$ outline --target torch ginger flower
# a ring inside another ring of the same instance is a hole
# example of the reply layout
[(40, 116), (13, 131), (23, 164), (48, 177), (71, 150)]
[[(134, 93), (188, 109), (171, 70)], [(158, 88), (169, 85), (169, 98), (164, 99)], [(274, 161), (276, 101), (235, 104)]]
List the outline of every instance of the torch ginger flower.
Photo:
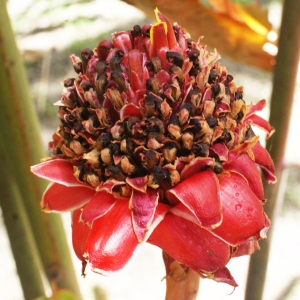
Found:
[(243, 99), (243, 88), (236, 85), (224, 66), (220, 65), (217, 50), (211, 53), (201, 43), (201, 38), (195, 43), (186, 31), (176, 23), (173, 25), (156, 9), (157, 25), (136, 26), (130, 31), (114, 33), (111, 41), (103, 40), (94, 50), (84, 49), (81, 53), (81, 58), (70, 56), (78, 77), (64, 80), (65, 90), (57, 104), (60, 124), (49, 145), (53, 155), (31, 169), (34, 174), (52, 181), (42, 198), (41, 207), (46, 212), (72, 212), (73, 242), (74, 250), (84, 266), (89, 263), (93, 271), (108, 274), (119, 270), (125, 266), (140, 243), (146, 241), (159, 247), (180, 263), (194, 270), (202, 277), (206, 277), (235, 286), (237, 285), (226, 266), (231, 258), (252, 253), (258, 248), (258, 239), (265, 238), (270, 222), (263, 211), (264, 195), (259, 166), (268, 183), (275, 182), (273, 162), (268, 153), (261, 145), (252, 129), (253, 125), (265, 129), (268, 138), (274, 131), (267, 121), (256, 115), (266, 104), (264, 99), (253, 105), (247, 105)]

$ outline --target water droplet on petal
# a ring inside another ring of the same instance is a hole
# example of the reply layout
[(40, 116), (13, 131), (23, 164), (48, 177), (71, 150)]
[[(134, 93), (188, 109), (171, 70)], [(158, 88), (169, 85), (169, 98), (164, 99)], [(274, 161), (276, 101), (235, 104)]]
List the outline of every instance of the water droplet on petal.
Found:
[(234, 196), (239, 197), (240, 194), (238, 192), (234, 194), (236, 195)]
[(236, 212), (237, 211), (241, 210), (242, 206), (241, 204), (236, 204), (235, 207)]
[(247, 212), (248, 210), (247, 217), (252, 217), (254, 210), (252, 208), (248, 208)]

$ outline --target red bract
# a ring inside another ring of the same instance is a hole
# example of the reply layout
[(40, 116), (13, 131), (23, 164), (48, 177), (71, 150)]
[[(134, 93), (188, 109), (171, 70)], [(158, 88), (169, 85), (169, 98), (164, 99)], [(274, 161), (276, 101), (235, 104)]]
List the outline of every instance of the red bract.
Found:
[(243, 98), (243, 88), (236, 86), (231, 75), (216, 61), (220, 58), (217, 52), (209, 53), (200, 38), (196, 43), (178, 24), (173, 25), (156, 9), (157, 25), (136, 26), (130, 31), (114, 33), (111, 41), (101, 41), (95, 50), (85, 49), (81, 52), (81, 59), (72, 54), (71, 58), (78, 77), (64, 80), (65, 90), (57, 104), (60, 124), (49, 145), (53, 157), (31, 168), (34, 174), (52, 181), (42, 198), (41, 208), (48, 212), (72, 211), (74, 251), (85, 267), (88, 261), (93, 271), (108, 275), (126, 266), (140, 242), (147, 241), (158, 246), (180, 263), (196, 271), (199, 275), (236, 286), (235, 281), (226, 266), (230, 258), (253, 253), (258, 247), (258, 240), (265, 237), (270, 224), (262, 206), (265, 201), (259, 166), (268, 182), (275, 182), (273, 162), (267, 151), (261, 146), (252, 128), (252, 124), (261, 128), (270, 136), (274, 130), (268, 122), (255, 114), (265, 106), (265, 100), (247, 106)]

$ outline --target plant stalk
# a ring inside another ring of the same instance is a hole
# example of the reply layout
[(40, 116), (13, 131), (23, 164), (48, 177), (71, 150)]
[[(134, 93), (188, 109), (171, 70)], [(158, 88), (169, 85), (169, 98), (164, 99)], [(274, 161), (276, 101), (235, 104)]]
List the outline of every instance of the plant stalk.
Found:
[[(274, 162), (276, 171), (277, 183), (273, 185), (264, 184), (265, 192), (265, 198), (268, 200), (265, 206), (265, 210), (274, 225), (276, 217), (274, 214), (278, 192), (280, 185), (284, 166), (283, 162), (291, 111), (293, 102), (296, 79), (299, 61), (300, 45), (300, 1), (288, 0), (283, 1), (283, 9), (281, 26), (276, 61), (273, 78), (273, 87), (271, 99), (271, 105), (269, 122), (276, 130), (275, 134), (267, 141), (267, 147)], [(264, 285), (266, 276), (269, 255), (269, 251), (271, 244), (272, 226), (267, 239), (261, 243), (261, 249), (252, 255), (250, 261), (246, 291), (245, 296), (245, 300), (261, 300), (263, 296)]]
[(166, 295), (165, 300), (196, 300), (200, 284), (200, 276), (195, 272), (191, 269), (181, 265), (175, 260), (167, 254), (168, 253), (163, 252), (163, 259), (165, 264), (166, 270)]
[(27, 214), (42, 263), (47, 277), (52, 286), (54, 281), (57, 286), (72, 291), (81, 300), (81, 295), (74, 271), (69, 249), (65, 238), (63, 226), (60, 216), (56, 215), (48, 215), (40, 211), (39, 202), (43, 192), (46, 186), (46, 182), (37, 178), (30, 173), (30, 166), (39, 163), (40, 158), (45, 157), (44, 149), (41, 140), (38, 122), (31, 99), (27, 80), (22, 61), (18, 50), (15, 41), (9, 18), (7, 13), (5, 0), (0, 0), (1, 7), (0, 14), (0, 91), (1, 98), (0, 105), (0, 143), (5, 145), (4, 151), (7, 153), (7, 167), (12, 173), (17, 186)]
[(31, 300), (35, 298), (45, 296), (44, 287), (41, 275), (42, 273), (42, 268), (37, 249), (34, 240), (30, 225), (24, 208), (18, 187), (13, 177), (6, 166), (6, 161), (3, 149), (3, 145), (2, 142), (0, 151), (2, 159), (1, 165), (5, 171), (6, 169), (5, 176), (0, 176), (0, 203), (4, 220), (11, 246), (24, 296), (25, 300)]

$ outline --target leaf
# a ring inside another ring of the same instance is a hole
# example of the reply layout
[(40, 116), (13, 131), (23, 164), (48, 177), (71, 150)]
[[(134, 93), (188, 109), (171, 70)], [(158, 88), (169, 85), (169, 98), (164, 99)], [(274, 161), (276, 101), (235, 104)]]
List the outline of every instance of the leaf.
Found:
[(271, 28), (270, 24), (266, 20), (267, 10), (263, 10), (260, 5), (256, 3), (244, 6), (229, 0), (217, 1), (210, 0), (207, 2), (215, 2), (211, 9), (204, 5), (198, 0), (188, 0), (184, 1), (178, 0), (158, 0), (154, 1), (148, 0), (122, 0), (142, 10), (150, 19), (153, 18), (153, 11), (156, 7), (169, 19), (171, 23), (176, 22), (186, 29), (190, 34), (193, 40), (197, 40), (199, 36), (204, 36), (204, 44), (206, 44), (211, 48), (216, 48), (223, 56), (248, 65), (255, 66), (268, 71), (272, 71), (275, 57), (263, 51), (263, 45), (268, 41), (266, 35)]

